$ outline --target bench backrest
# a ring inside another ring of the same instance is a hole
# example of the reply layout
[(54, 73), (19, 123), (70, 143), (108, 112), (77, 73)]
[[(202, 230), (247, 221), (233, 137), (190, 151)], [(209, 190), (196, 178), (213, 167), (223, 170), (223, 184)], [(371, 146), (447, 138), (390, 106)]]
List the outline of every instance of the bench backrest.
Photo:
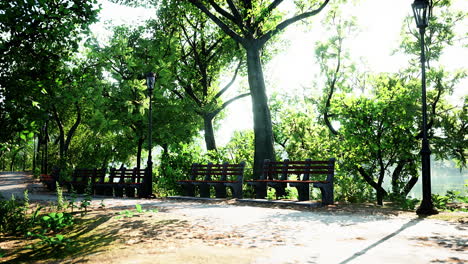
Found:
[(146, 169), (136, 169), (138, 168), (128, 169), (123, 167), (123, 168), (118, 169), (112, 168), (110, 170), (110, 183), (143, 183), (143, 181), (146, 171)]
[(326, 175), (326, 181), (331, 182), (333, 181), (335, 159), (331, 157), (331, 159), (323, 161), (316, 161), (309, 159), (304, 160), (306, 161), (291, 161), (287, 159), (283, 161), (275, 161), (265, 160), (263, 166), (263, 173), (261, 179), (276, 180), (288, 180), (288, 175), (297, 175), (297, 180), (307, 181), (311, 179), (311, 175)]
[(99, 169), (95, 168), (91, 169), (85, 168), (77, 168), (73, 171), (72, 176), (72, 182), (76, 182), (83, 183), (87, 184), (89, 180), (93, 183), (104, 182), (104, 178), (106, 173), (106, 168)]
[(196, 163), (192, 164), (190, 176), (190, 180), (202, 180), (209, 181), (213, 180), (228, 181), (242, 181), (245, 167), (245, 161), (238, 164), (230, 164), (226, 162), (222, 164), (212, 164), (214, 163), (202, 164)]

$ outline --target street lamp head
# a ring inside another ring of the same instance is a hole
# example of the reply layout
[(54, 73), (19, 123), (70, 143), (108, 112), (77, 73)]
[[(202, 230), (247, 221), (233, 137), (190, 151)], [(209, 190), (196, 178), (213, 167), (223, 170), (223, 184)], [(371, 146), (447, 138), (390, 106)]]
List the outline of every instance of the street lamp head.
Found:
[(154, 72), (149, 72), (148, 74), (147, 72), (146, 78), (147, 86), (150, 91), (152, 91), (154, 87), (155, 80), (155, 76)]
[(427, 27), (429, 22), (430, 12), (429, 4), (429, 0), (415, 0), (413, 4), (412, 5), (413, 12), (417, 27), (421, 29), (423, 29)]

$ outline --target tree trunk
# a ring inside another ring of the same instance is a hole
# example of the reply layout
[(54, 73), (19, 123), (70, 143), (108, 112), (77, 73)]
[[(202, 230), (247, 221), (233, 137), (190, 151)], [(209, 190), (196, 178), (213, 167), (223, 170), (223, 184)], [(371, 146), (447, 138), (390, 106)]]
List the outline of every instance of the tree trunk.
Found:
[(81, 122), (81, 108), (80, 108), (78, 103), (74, 103), (77, 111), (77, 118), (76, 120), (68, 132), (65, 139), (65, 134), (64, 127), (58, 113), (57, 109), (53, 106), (55, 120), (59, 129), (59, 156), (60, 154), (59, 160), (60, 164), (59, 164), (61, 168), (65, 167), (67, 154), (72, 139), (76, 130)]
[(382, 188), (381, 184), (376, 183), (368, 173), (361, 167), (357, 169), (366, 182), (370, 185), (376, 190), (377, 194), (377, 202), (379, 205), (383, 205), (383, 196), (384, 198), (388, 194), (385, 189)]
[(161, 158), (161, 163), (160, 167), (161, 171), (162, 174), (165, 179), (168, 179), (167, 171), (167, 167), (168, 165), (167, 160), (169, 155), (168, 148), (168, 144), (162, 144), (161, 147), (163, 148), (163, 152)]
[(378, 190), (377, 188), (377, 204), (382, 206), (383, 204), (383, 199), (385, 195), (384, 196), (384, 191), (383, 193), (380, 187)]
[(36, 146), (36, 134), (34, 134), (33, 141), (33, 147), (32, 164), (32, 174), (34, 175), (35, 170), (36, 166), (36, 149), (37, 151)]
[(416, 176), (412, 176), (410, 180), (409, 180), (405, 186), (402, 191), (402, 196), (403, 194), (405, 198), (406, 197), (412, 189), (417, 182), (418, 181), (418, 177)]
[(254, 124), (254, 142), (255, 152), (254, 157), (253, 178), (256, 179), (261, 175), (263, 161), (266, 159), (274, 160), (275, 158), (273, 144), (273, 136), (271, 118), (266, 92), (264, 79), (260, 57), (260, 47), (256, 46), (256, 41), (251, 41), (251, 45), (246, 47), (247, 53), (248, 77), (249, 85), (251, 94)]
[(0, 171), (5, 171), (5, 159), (3, 158), (4, 152), (2, 151), (0, 151)]
[(392, 188), (392, 193), (396, 194), (400, 194), (402, 193), (400, 189), (399, 191), (399, 181), (401, 174), (403, 171), (405, 165), (407, 164), (408, 160), (399, 160), (392, 174), (392, 182), (391, 180)]
[(24, 152), (23, 161), (23, 166), (22, 171), (26, 171), (27, 158), (27, 154), (25, 153)]
[(12, 156), (10, 166), (10, 171), (13, 171), (14, 164), (16, 156), (16, 153)]
[(141, 167), (141, 161), (142, 147), (144, 142), (144, 138), (142, 137), (141, 136), (138, 140), (137, 153), (137, 169), (140, 169)]
[(207, 150), (210, 151), (217, 151), (213, 127), (213, 116), (210, 114), (205, 114), (203, 115), (204, 125), (204, 136)]

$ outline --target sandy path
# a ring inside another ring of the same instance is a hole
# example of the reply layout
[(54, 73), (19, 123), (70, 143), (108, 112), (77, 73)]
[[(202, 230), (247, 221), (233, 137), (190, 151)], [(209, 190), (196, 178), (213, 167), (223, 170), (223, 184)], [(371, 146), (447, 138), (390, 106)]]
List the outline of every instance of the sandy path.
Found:
[[(222, 249), (210, 244), (200, 245), (201, 254), (212, 254), (234, 259), (243, 255), (255, 253), (255, 258), (238, 259), (238, 263), (356, 263), (468, 263), (468, 226), (463, 223), (418, 218), (412, 214), (401, 216), (374, 215), (325, 211), (269, 208), (222, 203), (208, 203), (152, 199), (121, 199), (98, 197), (92, 202), (96, 206), (103, 200), (107, 208), (129, 206), (137, 203), (147, 207), (159, 207), (170, 213), (189, 219), (193, 225), (206, 228), (206, 234), (232, 234), (232, 236), (223, 237), (218, 241), (230, 246), (230, 250)], [(30, 189), (30, 199), (54, 200), (56, 196), (41, 192), (40, 186), (22, 174), (2, 173), (0, 177), (0, 193), (7, 197), (13, 194), (21, 196), (24, 188)], [(148, 253), (141, 254), (137, 261), (132, 263), (177, 263), (176, 258), (187, 253), (187, 248), (182, 247), (173, 249), (172, 261), (168, 262), (168, 255), (160, 255)], [(111, 263), (124, 263), (129, 260), (123, 260)], [(193, 258), (193, 263), (202, 263), (197, 261)], [(193, 253), (194, 249), (188, 251)]]

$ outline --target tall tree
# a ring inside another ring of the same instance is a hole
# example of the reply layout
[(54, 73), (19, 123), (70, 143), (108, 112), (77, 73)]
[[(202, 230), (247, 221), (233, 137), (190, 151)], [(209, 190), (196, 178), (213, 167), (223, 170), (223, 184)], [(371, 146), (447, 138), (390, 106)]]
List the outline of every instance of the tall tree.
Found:
[[(409, 67), (397, 74), (377, 75), (366, 79), (366, 91), (360, 96), (352, 95), (363, 88), (360, 82), (349, 82), (351, 76), (356, 76), (354, 66), (350, 73), (343, 62), (346, 58), (341, 45), (343, 38), (339, 30), (329, 43), (321, 43), (317, 48), (317, 59), (326, 78), (323, 98), (319, 102), (319, 109), (323, 117), (323, 122), (340, 143), (337, 152), (344, 153), (342, 168), (348, 171), (359, 175), (376, 190), (378, 203), (382, 205), (384, 197), (389, 193), (382, 187), (386, 175), (391, 179), (392, 194), (396, 196), (406, 196), (418, 180), (417, 166), (419, 162), (418, 155), (418, 141), (421, 137), (420, 118), (421, 114), (417, 114), (420, 108), (417, 101), (418, 95), (414, 92), (419, 90), (419, 66), (417, 62), (419, 55), (417, 33), (412, 30), (403, 34), (402, 50), (410, 54), (414, 53)], [(466, 123), (459, 111), (451, 111), (455, 108), (443, 99), (466, 74), (463, 70), (450, 75), (437, 61), (443, 49), (451, 44), (454, 36), (452, 21), (456, 21), (464, 17), (459, 13), (446, 10), (448, 1), (433, 2), (440, 8), (432, 19), (426, 41), (428, 53), (428, 79), (430, 110), (429, 118), (430, 138), (434, 138), (433, 151), (437, 157), (458, 159), (462, 164), (466, 164), (466, 155), (462, 154), (467, 142), (459, 136), (466, 130)], [(413, 18), (409, 17), (406, 21), (405, 29), (415, 28)], [(332, 120), (341, 125), (337, 130), (333, 125)], [(438, 129), (437, 136), (433, 131)]]
[(44, 1), (13, 1), (0, 1), (0, 55), (0, 110), (0, 125), (5, 129), (0, 130), (0, 145), (13, 140), (18, 131), (24, 131), (32, 122), (37, 121), (37, 127), (43, 126), (47, 118), (47, 108), (42, 105), (46, 97), (43, 92), (43, 84), (52, 82), (53, 76), (60, 72), (64, 62), (68, 60), (78, 48), (78, 44), (86, 32), (89, 25), (96, 21), (98, 11), (97, 6), (97, 1), (93, 0), (81, 1), (70, 0)]
[[(163, 32), (160, 24), (156, 21), (148, 21), (146, 25), (135, 28), (124, 26), (114, 28), (114, 34), (111, 38), (109, 44), (102, 49), (96, 44), (94, 54), (104, 62), (106, 71), (110, 73), (115, 82), (104, 93), (105, 102), (101, 112), (108, 125), (106, 129), (117, 134), (119, 142), (115, 144), (114, 152), (131, 154), (136, 156), (136, 167), (141, 166), (143, 148), (147, 147), (148, 125), (148, 112), (149, 104), (147, 94), (147, 89), (144, 78), (145, 73), (151, 71), (155, 72), (156, 80), (153, 102), (153, 130), (153, 143), (162, 147), (179, 142), (191, 141), (192, 137), (196, 132), (199, 125), (194, 119), (194, 115), (186, 101), (182, 101), (172, 92), (168, 92), (174, 90), (175, 76), (171, 69), (176, 58), (173, 32)], [(125, 155), (121, 154), (118, 156), (122, 159)]]
[[(181, 100), (190, 100), (194, 105), (193, 109), (203, 120), (205, 141), (207, 150), (217, 150), (213, 124), (215, 117), (230, 104), (239, 99), (249, 95), (249, 93), (243, 93), (235, 96), (223, 102), (221, 98), (233, 84), (243, 63), (241, 51), (233, 40), (229, 38), (212, 22), (197, 9), (190, 5), (177, 5), (174, 9), (173, 3), (160, 8), (158, 17), (162, 22), (164, 30), (169, 31), (174, 29), (178, 31), (178, 62), (174, 64), (178, 86), (173, 91)], [(232, 78), (223, 88), (219, 87), (222, 71), (236, 63)]]
[(229, 0), (221, 1), (214, 1), (190, 0), (188, 1), (198, 8), (217, 24), (225, 33), (238, 43), (245, 49), (247, 56), (248, 79), (252, 101), (252, 105), (254, 121), (255, 147), (254, 162), (254, 177), (260, 176), (262, 163), (264, 159), (275, 159), (273, 144), (273, 135), (270, 111), (269, 109), (264, 77), (262, 68), (261, 55), (262, 50), (270, 39), (281, 32), (289, 26), (297, 22), (313, 16), (321, 12), (328, 4), (330, 0), (316, 1), (295, 1), (294, 4), (297, 9), (297, 13), (293, 16), (289, 18), (284, 18), (279, 8), (280, 4), (284, 2), (283, 0), (261, 1), (242, 0), (238, 1)]

